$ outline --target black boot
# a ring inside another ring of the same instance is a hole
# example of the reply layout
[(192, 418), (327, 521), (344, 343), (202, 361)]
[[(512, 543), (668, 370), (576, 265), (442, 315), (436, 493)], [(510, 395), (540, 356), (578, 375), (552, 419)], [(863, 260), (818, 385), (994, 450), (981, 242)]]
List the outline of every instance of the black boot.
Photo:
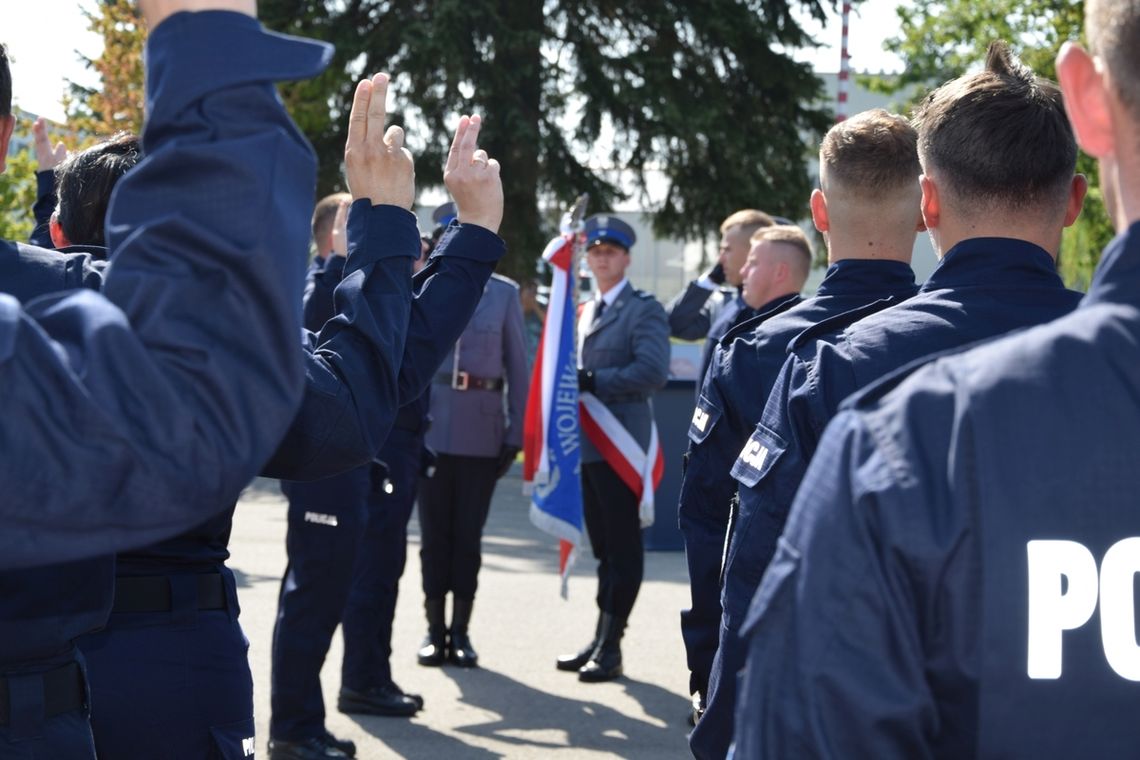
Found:
[(445, 600), (441, 598), (430, 598), (425, 600), (424, 606), (428, 625), (428, 632), (417, 654), (417, 660), (420, 665), (427, 666), (440, 666), (443, 662), (447, 648), (445, 618)]
[(557, 657), (556, 665), (557, 669), (565, 671), (578, 671), (589, 661), (592, 654), (599, 644), (601, 639), (603, 614), (599, 610), (599, 615), (593, 640), (584, 648), (575, 654), (564, 654)]
[(579, 680), (585, 682), (600, 682), (614, 680), (623, 674), (620, 645), (627, 619), (617, 617), (608, 613), (603, 613), (601, 641), (591, 655), (589, 660), (579, 671)]
[(468, 628), (474, 600), (466, 600), (453, 597), (453, 610), (452, 621), (449, 636), (448, 658), (451, 663), (461, 667), (476, 667), (478, 657), (471, 644), (468, 634)]

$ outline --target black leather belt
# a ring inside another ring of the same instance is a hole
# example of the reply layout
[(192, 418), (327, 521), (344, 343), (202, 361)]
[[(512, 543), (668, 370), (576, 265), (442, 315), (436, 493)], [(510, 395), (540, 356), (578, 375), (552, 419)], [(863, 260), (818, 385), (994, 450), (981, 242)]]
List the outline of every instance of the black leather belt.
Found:
[(463, 370), (455, 374), (454, 379), (451, 373), (438, 373), (435, 379), (436, 382), (448, 385), (455, 390), (463, 391), (470, 390), (500, 391), (504, 386), (504, 380), (500, 378), (484, 378), (471, 375)]
[[(172, 610), (172, 600), (169, 576), (123, 576), (117, 578), (112, 612), (121, 613), (167, 612)], [(195, 575), (197, 586), (197, 609), (202, 610), (226, 609), (226, 592), (221, 574), (217, 573)]]
[[(43, 679), (44, 716), (51, 717), (82, 708), (86, 702), (86, 690), (82, 673), (78, 664), (71, 662), (53, 670), (38, 675)], [(8, 726), (10, 722), (10, 677), (0, 676), (0, 726)]]

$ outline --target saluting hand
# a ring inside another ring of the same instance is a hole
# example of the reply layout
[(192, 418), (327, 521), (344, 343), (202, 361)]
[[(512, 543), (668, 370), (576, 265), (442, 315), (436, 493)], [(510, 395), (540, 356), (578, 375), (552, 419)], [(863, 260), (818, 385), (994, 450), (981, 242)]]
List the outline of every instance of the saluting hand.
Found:
[(444, 173), (444, 182), (457, 207), (457, 217), (460, 223), (475, 224), (497, 233), (502, 220), (504, 202), (499, 163), (476, 145), (481, 125), (481, 116), (461, 116), (450, 148)]
[(387, 204), (411, 210), (415, 195), (415, 174), (413, 156), (404, 146), (404, 132), (401, 127), (394, 125), (385, 130), (387, 96), (389, 75), (381, 73), (359, 83), (356, 90), (349, 121), (345, 153), (346, 179), (354, 200), (367, 199), (374, 205)]
[(62, 142), (58, 143), (53, 147), (49, 138), (47, 124), (43, 117), (39, 117), (33, 122), (34, 149), (37, 161), (37, 171), (41, 172), (51, 170), (63, 162), (68, 151)]

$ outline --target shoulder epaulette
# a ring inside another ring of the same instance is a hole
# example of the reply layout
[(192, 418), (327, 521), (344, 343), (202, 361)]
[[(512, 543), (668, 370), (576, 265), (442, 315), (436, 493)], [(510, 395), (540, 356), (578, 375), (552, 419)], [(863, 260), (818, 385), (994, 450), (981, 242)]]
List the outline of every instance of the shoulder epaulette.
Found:
[(517, 282), (510, 278), (496, 273), (491, 274), (491, 281), (495, 281), (512, 288), (518, 291), (519, 287)]
[(721, 345), (727, 345), (740, 336), (753, 331), (761, 324), (803, 302), (803, 299), (798, 296), (794, 296), (787, 299), (767, 310), (747, 319), (731, 328), (719, 341)]
[(887, 297), (862, 306), (825, 319), (809, 327), (800, 333), (789, 343), (788, 351), (792, 352), (826, 335), (838, 332), (848, 326), (902, 300), (895, 297)]

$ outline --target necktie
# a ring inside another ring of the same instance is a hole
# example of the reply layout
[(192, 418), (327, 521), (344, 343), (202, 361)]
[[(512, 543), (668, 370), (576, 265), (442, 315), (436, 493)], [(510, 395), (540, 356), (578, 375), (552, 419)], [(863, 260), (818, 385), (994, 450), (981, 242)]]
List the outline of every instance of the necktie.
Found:
[(598, 299), (595, 304), (594, 314), (592, 323), (597, 324), (600, 320), (605, 307), (605, 303), (604, 299)]

